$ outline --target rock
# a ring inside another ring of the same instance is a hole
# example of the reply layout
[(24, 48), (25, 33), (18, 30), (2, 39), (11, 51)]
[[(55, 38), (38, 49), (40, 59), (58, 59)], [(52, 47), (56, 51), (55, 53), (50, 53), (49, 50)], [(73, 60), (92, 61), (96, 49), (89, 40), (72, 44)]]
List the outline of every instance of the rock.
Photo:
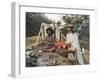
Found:
[(25, 54), (27, 55), (25, 56), (28, 56), (34, 51), (32, 50), (28, 51), (27, 50)]
[(33, 66), (32, 63), (32, 58), (28, 56), (26, 56), (26, 67), (32, 67)]
[(34, 57), (36, 54), (36, 53), (33, 49), (32, 51), (29, 55), (30, 57)]
[(33, 49), (31, 48), (27, 48), (26, 51), (27, 53), (27, 51), (31, 51)]
[(73, 64), (69, 62), (67, 58), (61, 56), (55, 53), (45, 53), (44, 55), (38, 58), (37, 63), (38, 66), (49, 66), (62, 65), (69, 65)]
[(26, 56), (26, 63), (32, 63), (32, 58), (28, 56)]
[(49, 61), (45, 61), (41, 56), (40, 58), (38, 58), (37, 62), (37, 66), (47, 66), (48, 62)]

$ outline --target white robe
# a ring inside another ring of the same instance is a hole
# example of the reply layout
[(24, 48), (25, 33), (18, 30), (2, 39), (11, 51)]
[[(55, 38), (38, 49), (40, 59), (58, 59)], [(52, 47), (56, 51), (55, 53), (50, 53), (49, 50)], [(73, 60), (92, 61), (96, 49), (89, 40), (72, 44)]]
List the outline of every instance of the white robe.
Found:
[(73, 47), (74, 50), (76, 47), (76, 51), (75, 55), (71, 54), (68, 55), (69, 58), (75, 60), (77, 60), (79, 64), (85, 64), (83, 63), (83, 59), (82, 52), (81, 51), (79, 42), (78, 37), (78, 33), (68, 33), (66, 37), (67, 42), (65, 43), (71, 43), (71, 44)]
[(65, 25), (60, 25), (59, 28), (56, 24), (56, 38), (59, 42), (60, 38), (61, 35), (60, 34), (61, 31), (59, 31), (65, 27)]

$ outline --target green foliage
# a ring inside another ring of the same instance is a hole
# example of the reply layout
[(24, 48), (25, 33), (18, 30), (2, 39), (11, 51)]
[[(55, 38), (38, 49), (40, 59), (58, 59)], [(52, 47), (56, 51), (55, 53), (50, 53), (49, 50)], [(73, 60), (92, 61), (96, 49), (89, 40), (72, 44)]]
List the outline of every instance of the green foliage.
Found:
[[(62, 19), (65, 23), (66, 25), (69, 24), (73, 24), (75, 28), (75, 31), (80, 33), (79, 38), (80, 36), (81, 43), (82, 45), (81, 46), (87, 49), (89, 49), (89, 15), (81, 15), (77, 14), (79, 15), (73, 14), (66, 14), (66, 15), (62, 17)], [(65, 31), (65, 28), (64, 31), (66, 32), (68, 31)]]
[(49, 21), (48, 18), (42, 13), (38, 13), (26, 12), (26, 37), (33, 36), (39, 35), (38, 34), (39, 30), (42, 22), (49, 23), (51, 23), (50, 19)]

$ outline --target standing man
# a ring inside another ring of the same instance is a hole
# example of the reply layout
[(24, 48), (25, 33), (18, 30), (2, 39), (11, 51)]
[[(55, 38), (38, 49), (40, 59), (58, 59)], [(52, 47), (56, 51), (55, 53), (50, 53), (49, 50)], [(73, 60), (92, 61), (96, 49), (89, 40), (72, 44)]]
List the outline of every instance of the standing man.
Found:
[(56, 27), (56, 37), (58, 41), (61, 41), (62, 36), (61, 38), (62, 29), (65, 27), (65, 24), (62, 25), (61, 21), (58, 21)]

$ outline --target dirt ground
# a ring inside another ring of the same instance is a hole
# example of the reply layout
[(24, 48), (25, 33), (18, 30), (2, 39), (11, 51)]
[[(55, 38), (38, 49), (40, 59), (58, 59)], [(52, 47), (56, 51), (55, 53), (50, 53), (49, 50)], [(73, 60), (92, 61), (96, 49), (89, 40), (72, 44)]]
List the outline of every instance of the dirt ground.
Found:
[[(27, 37), (26, 40), (26, 49), (31, 48), (32, 48), (32, 45), (33, 47), (36, 42), (37, 36), (33, 36), (31, 37)], [(89, 64), (90, 58), (89, 59), (90, 55), (89, 50), (85, 49), (84, 52), (83, 56), (84, 64)]]

